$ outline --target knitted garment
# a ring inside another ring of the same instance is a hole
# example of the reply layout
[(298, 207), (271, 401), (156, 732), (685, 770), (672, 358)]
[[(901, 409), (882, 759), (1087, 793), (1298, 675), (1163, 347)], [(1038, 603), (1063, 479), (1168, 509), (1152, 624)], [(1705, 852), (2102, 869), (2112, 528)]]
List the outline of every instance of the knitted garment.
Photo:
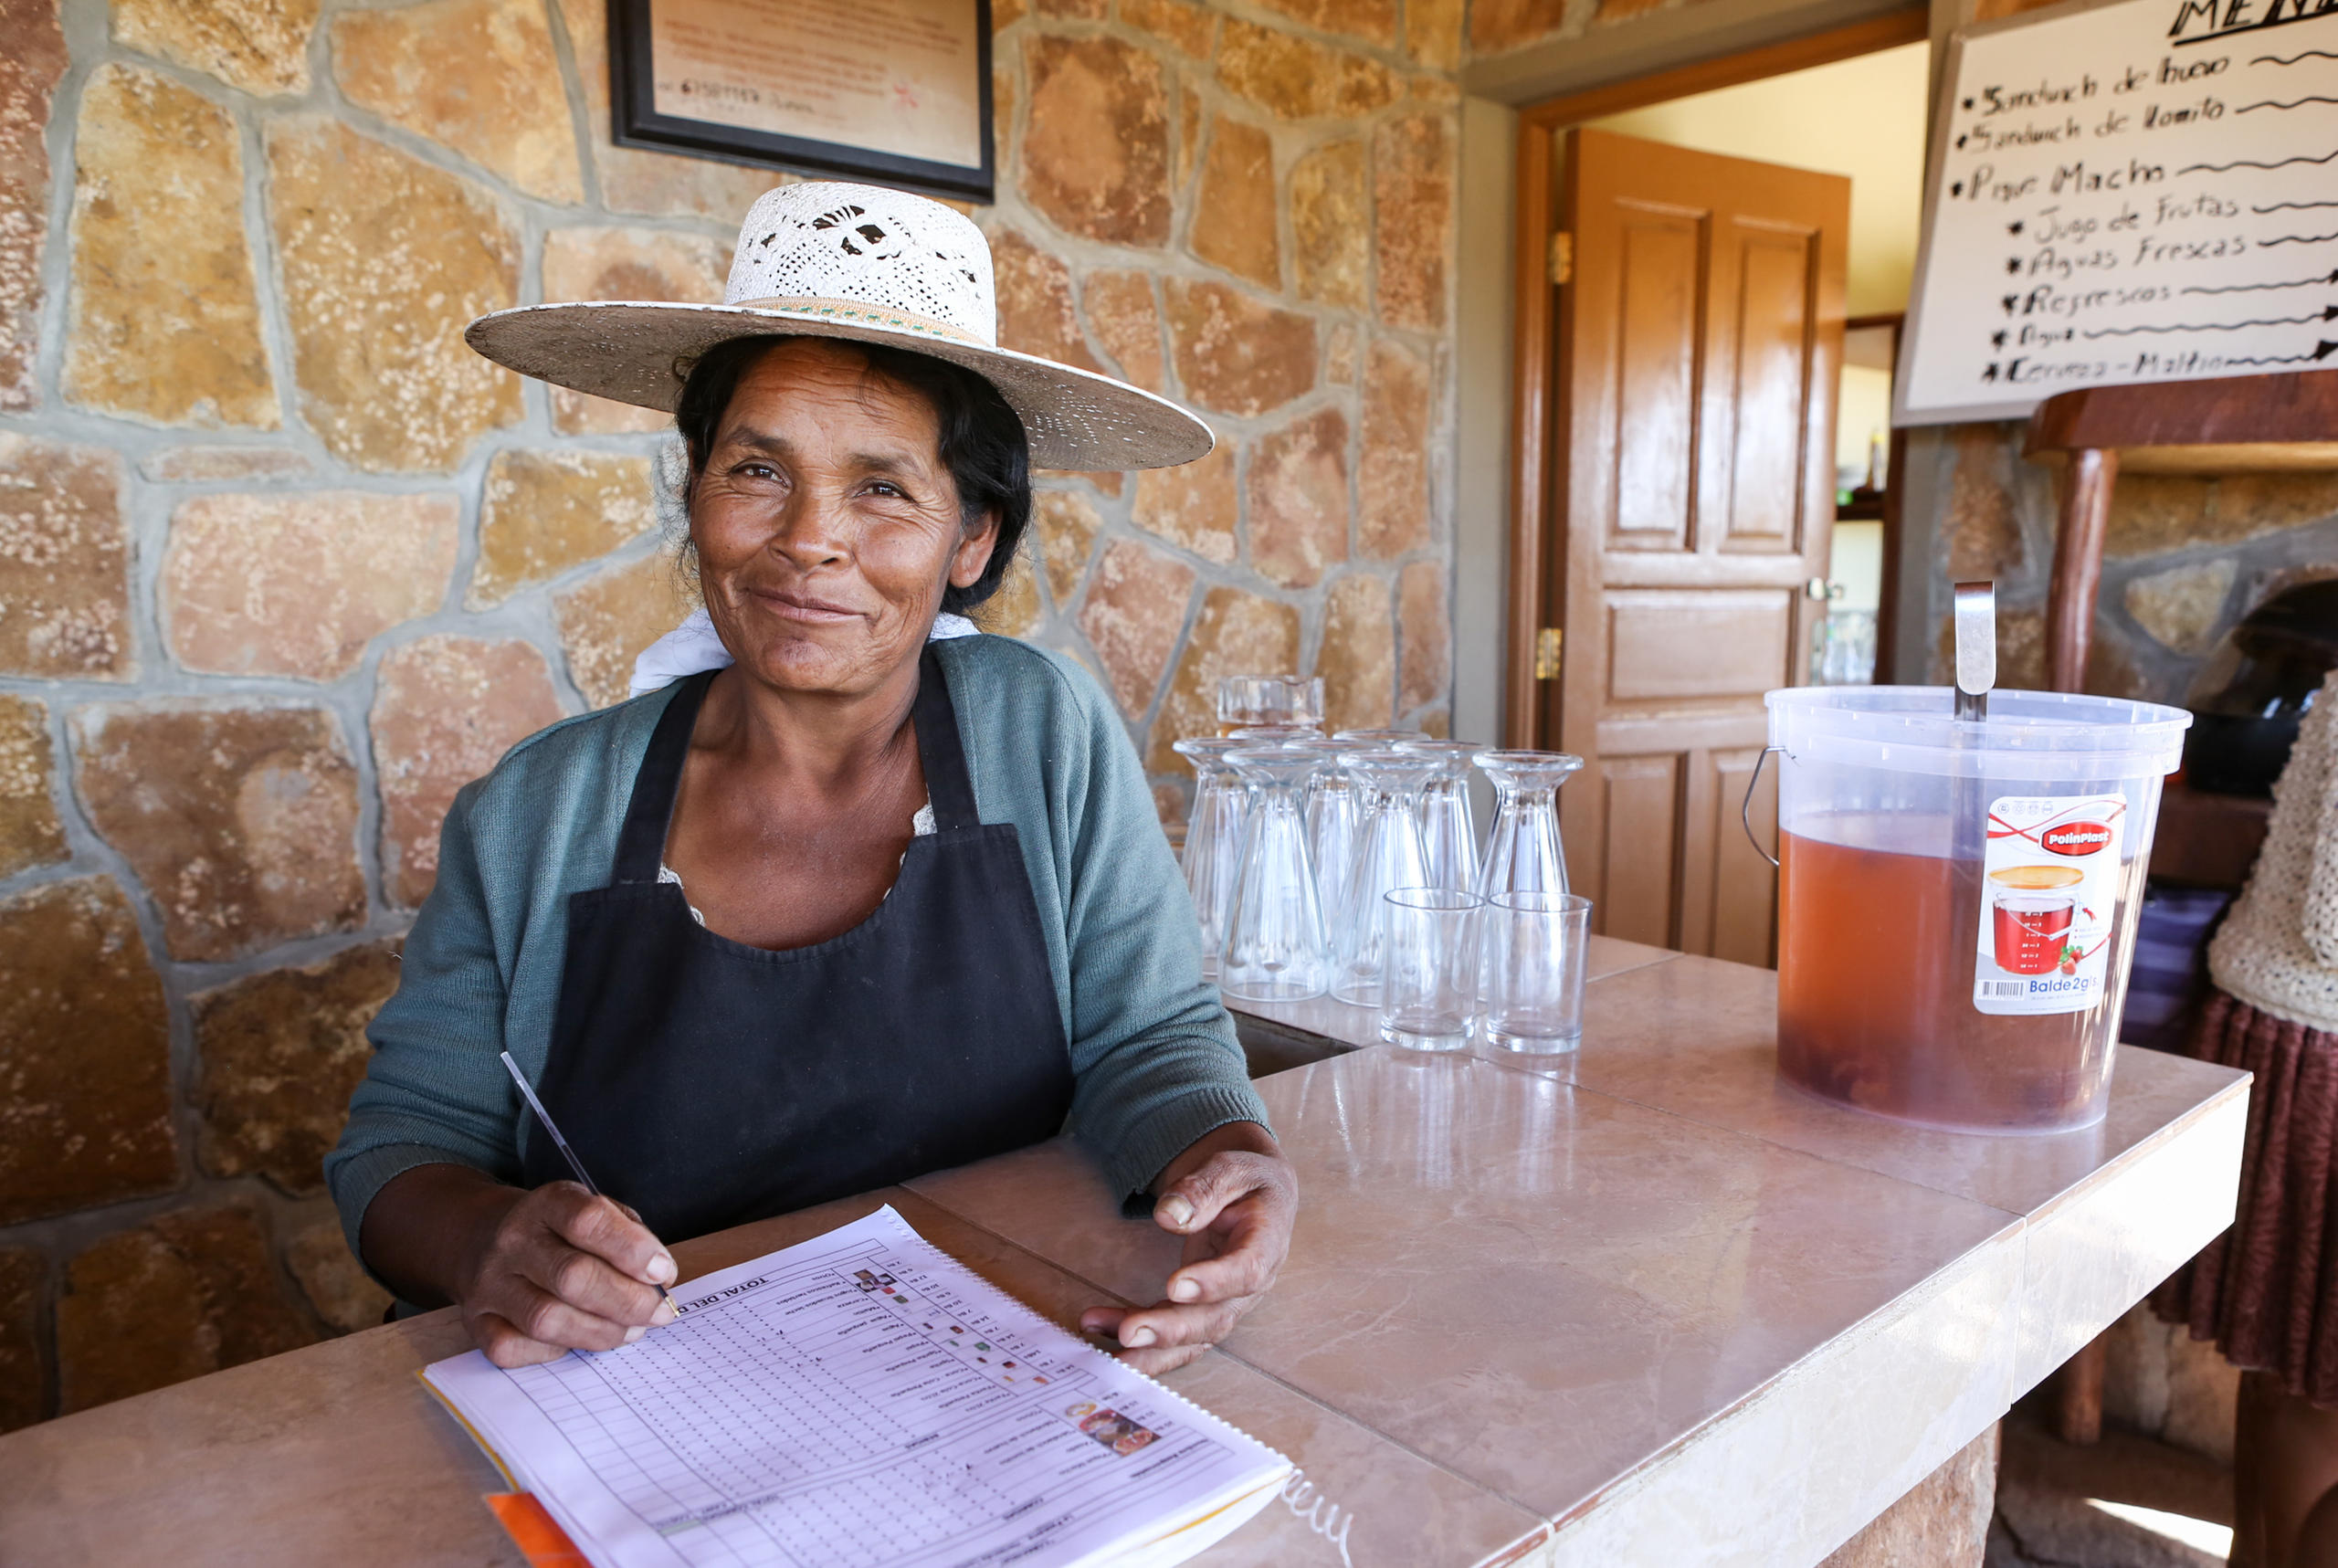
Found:
[(2338, 671), (2325, 680), (2274, 790), (2275, 805), (2266, 842), (2241, 896), (2209, 947), (2209, 969), (2217, 986), (2259, 1011), (2321, 1031), (2338, 1033)]
[(2164, 1321), (2185, 1323), (2196, 1340), (2213, 1340), (2233, 1364), (2278, 1375), (2284, 1391), (2325, 1407), (2338, 1406), (2338, 1036), (2279, 1018), (2226, 994), (2211, 998), (2191, 1045), (2195, 1057), (2253, 1073), (2235, 1224), (2150, 1296), (2153, 1310)]

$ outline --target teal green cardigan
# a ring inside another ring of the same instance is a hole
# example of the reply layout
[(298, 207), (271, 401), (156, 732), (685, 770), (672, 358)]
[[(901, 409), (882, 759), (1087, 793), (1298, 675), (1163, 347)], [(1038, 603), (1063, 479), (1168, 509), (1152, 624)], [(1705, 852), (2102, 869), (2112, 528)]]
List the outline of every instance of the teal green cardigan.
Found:
[[(1235, 1121), (1267, 1122), (1229, 1017), (1201, 970), (1197, 921), (1131, 742), (1108, 699), (1073, 661), (1013, 639), (976, 635), (937, 641), (982, 821), (1016, 826), (1039, 917), (1076, 1086), (1069, 1124), (1122, 1194), (1140, 1194), (1171, 1158), (1210, 1130)], [(405, 941), (401, 984), (368, 1029), (375, 1051), (324, 1171), (353, 1253), (367, 1205), (391, 1178), (425, 1163), (463, 1163), (510, 1184), (520, 1178), (522, 1141), (534, 1133), (497, 1053), (508, 1049), (533, 1079), (542, 1076), (563, 966), (569, 894), (608, 883), (621, 820), (649, 736), (674, 688), (555, 724), (515, 746), (490, 773), (460, 791), (443, 825), (437, 878)]]

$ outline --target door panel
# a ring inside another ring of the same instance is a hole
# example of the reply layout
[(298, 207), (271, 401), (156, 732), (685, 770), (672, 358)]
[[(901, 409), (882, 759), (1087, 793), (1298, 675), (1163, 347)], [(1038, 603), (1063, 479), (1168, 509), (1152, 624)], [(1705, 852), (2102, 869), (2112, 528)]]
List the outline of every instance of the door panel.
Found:
[(1703, 753), (1711, 780), (1714, 847), (1709, 888), (1710, 925), (1702, 933), (1711, 956), (1763, 966), (1775, 964), (1774, 921), (1775, 871), (1745, 835), (1745, 823), (1750, 821), (1755, 837), (1764, 847), (1774, 847), (1776, 804), (1776, 770), (1764, 768), (1750, 805), (1745, 796), (1762, 751), (1759, 745)]
[(1791, 679), (1788, 641), (1795, 616), (1794, 595), (1773, 589), (1745, 591), (1627, 590), (1609, 593), (1609, 699), (1619, 703), (1749, 695), (1756, 697)]
[(1676, 837), (1681, 759), (1674, 755), (1620, 757), (1603, 763), (1599, 777), (1606, 835), (1601, 844), (1601, 875), (1592, 896), (1597, 910), (1605, 910), (1605, 933), (1659, 946), (1672, 946)]
[(1692, 468), (1680, 459), (1696, 438), (1694, 348), (1698, 325), (1700, 257), (1704, 247), (1701, 215), (1646, 209), (1628, 204), (1621, 215), (1623, 263), (1617, 373), (1622, 392), (1617, 407), (1631, 414), (1615, 431), (1616, 474), (1615, 544), (1620, 548), (1678, 549), (1690, 531)]
[(1542, 688), (1534, 743), (1585, 756), (1588, 777), (1561, 795), (1564, 830), (1603, 931), (1756, 963), (1771, 961), (1775, 879), (1737, 825), (1738, 805), (1765, 735), (1762, 692), (1804, 679), (1812, 603), (1800, 584), (1824, 574), (1832, 506), (1833, 403), (1841, 351), (1848, 181), (1579, 129), (1568, 134), (1557, 207), (1574, 240), (1574, 280), (1558, 292), (1553, 517), (1543, 624), (1565, 627), (1564, 669)]
[(1745, 236), (1741, 249), (1733, 480), (1727, 549), (1797, 549), (1796, 527), (1801, 512), (1801, 427), (1809, 405), (1809, 295), (1815, 284), (1811, 237), (1754, 232)]

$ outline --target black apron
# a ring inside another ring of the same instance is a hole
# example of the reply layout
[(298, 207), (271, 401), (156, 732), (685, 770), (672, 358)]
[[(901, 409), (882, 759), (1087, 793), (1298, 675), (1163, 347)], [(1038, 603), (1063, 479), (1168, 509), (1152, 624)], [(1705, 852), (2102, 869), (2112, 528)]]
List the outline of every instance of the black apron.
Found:
[[(657, 725), (633, 787), (610, 886), (570, 896), (565, 966), (540, 1093), (595, 1180), (669, 1242), (843, 1197), (1048, 1139), (1060, 1130), (1070, 1102), (1073, 1078), (1038, 917), (1015, 826), (980, 824), (941, 665), (927, 648), (912, 721), (937, 831), (912, 838), (890, 895), (860, 926), (815, 946), (774, 952), (732, 942), (696, 923), (680, 886), (657, 880), (692, 726), (714, 671), (682, 681)], [(528, 1187), (569, 1175), (556, 1148), (531, 1127), (522, 1164)]]

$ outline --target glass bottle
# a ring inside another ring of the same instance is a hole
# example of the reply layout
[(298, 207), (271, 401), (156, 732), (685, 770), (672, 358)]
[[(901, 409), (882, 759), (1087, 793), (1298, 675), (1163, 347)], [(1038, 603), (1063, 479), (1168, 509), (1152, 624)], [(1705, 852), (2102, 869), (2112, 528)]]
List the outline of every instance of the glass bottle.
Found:
[(1330, 948), (1301, 809), (1301, 793), (1316, 759), (1278, 747), (1239, 746), (1226, 758), (1250, 788), (1251, 801), (1217, 977), (1227, 995), (1250, 1001), (1293, 1002), (1321, 995), (1330, 984)]
[(1473, 759), (1477, 767), (1487, 775), (1496, 793), (1494, 822), (1476, 889), (1488, 898), (1512, 892), (1566, 893), (1568, 888), (1556, 803), (1557, 789), (1585, 763), (1579, 756), (1548, 752), (1489, 750), (1478, 752)]
[(1374, 1007), (1381, 1004), (1385, 931), (1382, 910), (1385, 894), (1395, 888), (1427, 886), (1427, 860), (1418, 822), (1417, 799), (1421, 788), (1439, 766), (1435, 759), (1392, 748), (1371, 748), (1351, 752), (1342, 759), (1358, 789), (1359, 816), (1355, 847), (1342, 889), (1342, 901), (1335, 925), (1333, 995), (1339, 1000)]
[(1480, 872), (1480, 843), (1468, 782), (1472, 758), (1480, 749), (1475, 743), (1446, 740), (1424, 739), (1399, 742), (1399, 749), (1434, 758), (1440, 767), (1422, 789), (1419, 805), (1429, 879), (1432, 888), (1475, 892)]
[(1182, 863), (1200, 925), (1204, 978), (1216, 979), (1242, 844), (1249, 793), (1226, 758), (1242, 743), (1211, 737), (1177, 741), (1173, 747), (1193, 765), (1196, 779), (1196, 796), (1186, 833)]

